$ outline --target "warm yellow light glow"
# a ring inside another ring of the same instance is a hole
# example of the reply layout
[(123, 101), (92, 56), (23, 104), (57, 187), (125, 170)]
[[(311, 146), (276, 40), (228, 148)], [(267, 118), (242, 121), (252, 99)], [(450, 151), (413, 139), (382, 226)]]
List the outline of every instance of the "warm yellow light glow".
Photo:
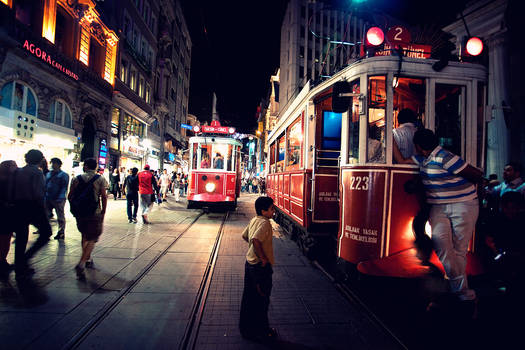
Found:
[(109, 32), (106, 36), (107, 37), (106, 54), (104, 72), (104, 79), (114, 86), (115, 77), (116, 63), (117, 50), (117, 46), (118, 38), (113, 32)]
[(87, 66), (89, 65), (89, 54), (90, 36), (89, 32), (86, 28), (82, 27), (81, 28), (81, 37), (80, 42), (79, 55), (78, 59)]
[(212, 192), (215, 190), (215, 184), (210, 182), (205, 185), (205, 189), (206, 191), (211, 193)]
[(54, 43), (55, 39), (56, 18), (57, 4), (56, 0), (45, 0), (44, 2), (43, 21), (42, 36), (48, 40), (52, 43)]
[(0, 2), (1, 2), (10, 7), (11, 9), (12, 7), (12, 0), (0, 0)]

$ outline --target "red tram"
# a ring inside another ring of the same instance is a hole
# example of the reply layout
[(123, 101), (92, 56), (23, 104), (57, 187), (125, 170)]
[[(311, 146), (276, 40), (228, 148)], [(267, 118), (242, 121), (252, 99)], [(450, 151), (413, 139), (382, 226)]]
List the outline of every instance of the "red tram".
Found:
[(211, 125), (197, 126), (193, 128), (196, 136), (189, 138), (190, 164), (190, 171), (188, 191), (188, 208), (210, 206), (226, 206), (232, 209), (236, 207), (238, 197), (240, 193), (240, 157), (242, 144), (231, 136), (235, 133), (235, 128), (222, 126), (219, 121), (212, 121)]
[[(354, 63), (317, 86), (306, 85), (279, 120), (269, 136), (267, 192), (275, 201), (277, 212), (276, 220), (296, 236), (305, 252), (310, 252), (319, 238), (327, 236), (336, 241), (337, 258), (355, 265), (360, 272), (373, 275), (407, 277), (420, 275), (426, 271), (415, 255), (412, 222), (419, 208), (416, 195), (406, 194), (404, 184), (418, 174), (417, 166), (395, 164), (393, 157), (393, 129), (398, 126), (397, 115), (401, 109), (410, 108), (417, 114), (419, 123), (435, 132), (442, 146), (459, 155), (469, 163), (480, 168), (484, 168), (486, 71), (483, 66), (470, 63), (451, 62), (440, 72), (431, 67), (437, 60), (402, 57), (379, 56), (364, 59)], [(349, 96), (342, 113), (333, 111), (334, 97), (342, 81)], [(470, 254), (468, 271), (475, 274), (472, 254)], [(474, 236), (469, 253), (476, 249)], [(441, 266), (435, 255), (432, 260), (437, 266)]]

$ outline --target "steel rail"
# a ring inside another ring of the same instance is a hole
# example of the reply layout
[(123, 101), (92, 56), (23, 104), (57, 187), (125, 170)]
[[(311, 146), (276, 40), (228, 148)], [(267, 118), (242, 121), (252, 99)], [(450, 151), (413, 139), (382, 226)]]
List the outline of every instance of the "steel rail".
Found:
[(194, 349), (196, 344), (206, 302), (217, 259), (225, 224), (229, 217), (229, 210), (224, 217), (217, 236), (204, 274), (197, 295), (191, 314), (190, 322), (188, 322), (183, 338), (179, 346), (180, 350)]
[(350, 302), (358, 306), (364, 313), (368, 317), (371, 322), (375, 324), (388, 335), (392, 337), (398, 344), (402, 349), (408, 350), (408, 348), (379, 318), (350, 288), (345, 285), (340, 283), (327, 271), (315, 260), (311, 263), (325, 274), (331, 281), (344, 298)]
[(60, 348), (66, 350), (73, 349), (79, 346), (94, 329), (108, 316), (133, 289), (151, 270), (168, 251), (199, 219), (204, 213), (203, 211), (193, 219), (193, 220), (173, 241), (170, 245), (158, 254), (153, 260), (148, 263), (128, 286), (121, 290), (118, 296), (111, 302), (107, 304), (96, 314), (64, 345)]

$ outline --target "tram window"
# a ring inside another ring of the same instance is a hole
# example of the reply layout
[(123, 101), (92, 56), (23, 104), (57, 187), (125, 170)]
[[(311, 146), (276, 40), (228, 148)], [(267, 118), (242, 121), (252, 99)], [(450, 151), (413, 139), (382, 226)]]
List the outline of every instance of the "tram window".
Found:
[(277, 172), (279, 172), (283, 171), (284, 167), (285, 155), (286, 151), (285, 142), (285, 138), (284, 134), (278, 139), (277, 143), (278, 145), (277, 164)]
[(385, 76), (375, 76), (369, 78), (369, 89), (368, 93), (369, 97), (368, 114), (368, 131), (367, 154), (367, 158), (368, 162), (377, 163), (385, 163), (385, 120), (386, 98), (386, 81)]
[(393, 138), (401, 153), (405, 158), (409, 158), (415, 154), (415, 150), (412, 142), (413, 134), (418, 126), (424, 125), (424, 116), (426, 89), (425, 80), (416, 78), (396, 77), (394, 80), (393, 125)]
[(210, 168), (211, 164), (210, 153), (211, 155), (211, 150), (212, 146), (210, 145), (201, 145), (200, 152), (201, 152), (200, 163), (200, 168)]
[(302, 135), (302, 118), (300, 117), (288, 128), (287, 149), (288, 154), (287, 161), (287, 170), (296, 169), (300, 167), (301, 161)]
[(192, 169), (197, 169), (198, 159), (197, 161), (198, 151), (198, 144), (193, 144), (192, 155)]
[(480, 82), (479, 81), (477, 89), (477, 151), (477, 162), (476, 166), (484, 167), (483, 160), (484, 153), (483, 150), (485, 145), (484, 142), (484, 129), (485, 121), (484, 117), (485, 95), (486, 91), (485, 90), (485, 84)]
[(321, 151), (318, 157), (318, 164), (322, 166), (337, 166), (336, 162), (340, 155), (341, 141), (341, 130), (342, 114), (329, 111), (323, 111), (323, 117), (321, 139)]
[[(349, 161), (350, 164), (354, 164), (358, 163), (359, 155), (359, 124), (360, 116), (359, 103), (359, 99), (357, 96), (353, 98), (351, 112), (351, 116), (349, 124), (349, 145), (348, 149)], [(352, 93), (356, 93), (359, 94), (360, 92), (359, 79), (355, 82), (351, 83), (352, 89)]]
[(445, 84), (436, 84), (435, 109), (435, 132), (441, 146), (453, 153), (458, 155), (462, 155), (461, 140), (461, 119), (463, 106), (462, 95), (462, 86)]
[(224, 170), (224, 164), (225, 166), (224, 158), (224, 154), (225, 156), (228, 152), (228, 146), (232, 146), (231, 145), (223, 144), (215, 144), (213, 145), (212, 156), (213, 161), (212, 164), (212, 168), (220, 170)]
[(234, 166), (233, 149), (233, 145), (228, 145), (228, 149), (226, 159), (226, 169), (227, 171), (231, 171), (235, 169)]

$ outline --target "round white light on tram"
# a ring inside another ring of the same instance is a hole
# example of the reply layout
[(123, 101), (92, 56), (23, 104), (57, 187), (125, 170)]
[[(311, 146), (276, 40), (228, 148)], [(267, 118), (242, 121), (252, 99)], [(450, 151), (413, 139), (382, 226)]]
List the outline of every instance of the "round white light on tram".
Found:
[(466, 50), (468, 54), (472, 56), (476, 56), (480, 54), (483, 49), (483, 45), (482, 40), (476, 37), (471, 37), (467, 42), (466, 46)]
[(367, 31), (366, 38), (367, 40), (370, 45), (377, 46), (382, 44), (384, 40), (384, 34), (382, 30), (378, 27), (372, 27)]
[(196, 133), (200, 132), (200, 127), (198, 126), (194, 126), (193, 129), (194, 132)]
[(215, 190), (215, 184), (211, 182), (210, 182), (205, 185), (205, 189), (206, 191), (211, 193), (212, 192)]
[(235, 132), (235, 128), (231, 127), (228, 129), (229, 134), (234, 134)]

